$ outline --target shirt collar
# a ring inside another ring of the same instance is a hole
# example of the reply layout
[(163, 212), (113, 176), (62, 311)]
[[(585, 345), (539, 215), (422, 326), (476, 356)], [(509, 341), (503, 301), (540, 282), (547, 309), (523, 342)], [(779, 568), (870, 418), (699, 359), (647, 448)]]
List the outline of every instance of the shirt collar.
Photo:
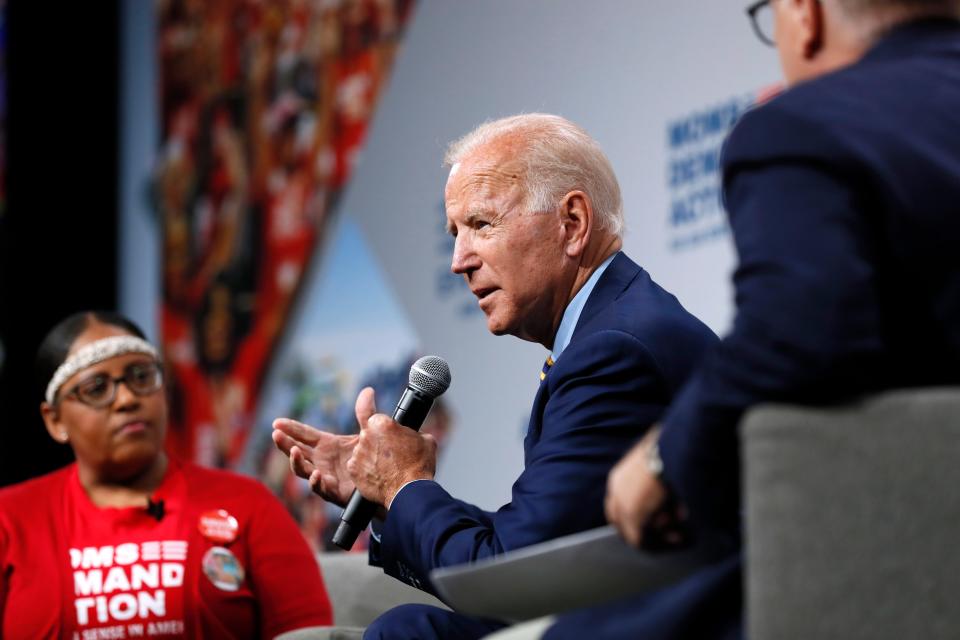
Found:
[(557, 361), (566, 347), (569, 343), (583, 309), (592, 291), (603, 273), (619, 252), (615, 252), (606, 259), (600, 265), (591, 275), (567, 306), (554, 339), (554, 346), (551, 355), (553, 362)]

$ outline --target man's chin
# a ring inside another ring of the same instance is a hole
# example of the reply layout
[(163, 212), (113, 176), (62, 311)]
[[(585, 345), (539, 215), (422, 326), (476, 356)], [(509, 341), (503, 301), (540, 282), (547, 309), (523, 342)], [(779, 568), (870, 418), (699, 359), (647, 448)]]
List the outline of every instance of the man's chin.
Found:
[(490, 333), (496, 336), (501, 336), (508, 333), (508, 327), (491, 315), (487, 315), (487, 328)]

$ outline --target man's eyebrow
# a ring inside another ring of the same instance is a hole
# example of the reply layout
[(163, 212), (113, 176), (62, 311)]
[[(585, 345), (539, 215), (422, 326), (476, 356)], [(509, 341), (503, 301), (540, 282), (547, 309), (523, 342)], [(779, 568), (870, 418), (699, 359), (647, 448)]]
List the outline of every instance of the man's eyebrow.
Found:
[(465, 222), (469, 225), (473, 224), (478, 218), (489, 218), (491, 214), (487, 211), (482, 209), (474, 209), (466, 214)]
[[(469, 226), (476, 222), (478, 218), (488, 220), (497, 216), (494, 211), (478, 207), (465, 214), (464, 221), (465, 225)], [(453, 234), (455, 230), (455, 224), (448, 218), (445, 226), (448, 233)]]

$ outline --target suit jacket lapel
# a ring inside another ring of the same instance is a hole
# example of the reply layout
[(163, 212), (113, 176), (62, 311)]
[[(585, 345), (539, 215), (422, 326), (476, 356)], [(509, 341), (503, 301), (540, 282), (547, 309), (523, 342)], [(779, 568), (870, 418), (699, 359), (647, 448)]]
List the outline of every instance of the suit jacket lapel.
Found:
[(620, 251), (602, 275), (591, 293), (582, 311), (573, 334), (573, 339), (576, 339), (578, 331), (602, 310), (615, 300), (643, 270), (643, 269)]
[[(578, 320), (572, 339), (576, 339), (577, 334), (589, 321), (610, 304), (624, 291), (637, 276), (645, 271), (621, 252), (614, 259), (603, 273), (590, 295)], [(544, 379), (539, 386), (535, 396), (524, 442), (525, 462), (530, 450), (538, 439), (541, 431), (544, 406), (549, 399), (548, 386)]]

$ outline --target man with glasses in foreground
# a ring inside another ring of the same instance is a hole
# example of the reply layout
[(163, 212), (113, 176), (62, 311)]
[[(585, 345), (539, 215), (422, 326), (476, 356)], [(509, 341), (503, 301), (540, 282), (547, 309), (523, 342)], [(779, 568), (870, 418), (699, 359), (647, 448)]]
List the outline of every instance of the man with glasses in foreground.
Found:
[[(762, 0), (749, 9), (756, 31), (777, 49), (790, 90), (744, 116), (729, 136), (722, 159), (724, 197), (740, 262), (734, 277), (737, 311), (733, 329), (709, 355), (664, 416), (660, 428), (651, 431), (610, 473), (605, 506), (608, 518), (631, 544), (642, 546), (644, 526), (671, 492), (686, 506), (697, 529), (740, 535), (740, 498), (737, 424), (747, 408), (766, 401), (824, 405), (882, 389), (960, 383), (960, 265), (953, 242), (960, 230), (960, 0)], [(561, 616), (543, 638), (733, 638), (742, 636), (741, 561), (731, 558), (668, 589), (633, 601)]]

